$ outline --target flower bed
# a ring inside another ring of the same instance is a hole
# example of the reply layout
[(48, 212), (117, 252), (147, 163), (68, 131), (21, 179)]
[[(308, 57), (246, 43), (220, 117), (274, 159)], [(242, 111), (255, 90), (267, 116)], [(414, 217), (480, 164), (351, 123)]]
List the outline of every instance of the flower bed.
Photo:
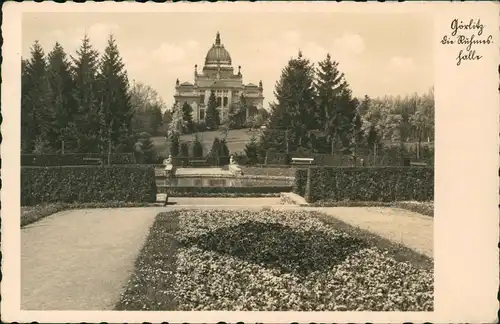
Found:
[(184, 210), (159, 214), (151, 229), (150, 234), (136, 262), (136, 268), (117, 306), (116, 310), (170, 310), (283, 311), (433, 311), (433, 271), (432, 260), (423, 256), (415, 257), (417, 253), (335, 220), (330, 223), (324, 215), (302, 211), (284, 211), (267, 209), (258, 212), (229, 210)]

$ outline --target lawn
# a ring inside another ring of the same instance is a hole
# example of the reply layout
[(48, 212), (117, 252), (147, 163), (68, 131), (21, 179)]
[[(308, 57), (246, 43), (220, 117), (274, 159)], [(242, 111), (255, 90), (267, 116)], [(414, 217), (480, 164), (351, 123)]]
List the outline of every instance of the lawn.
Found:
[[(238, 129), (240, 130), (230, 130), (226, 138), (227, 143), (230, 153), (242, 152), (252, 136), (253, 135), (258, 136), (260, 130)], [(207, 131), (198, 133), (204, 148), (204, 152), (207, 153), (211, 148), (214, 138), (217, 137), (221, 138), (221, 134), (220, 131)], [(169, 152), (169, 145), (165, 137), (153, 137), (152, 140), (157, 150), (158, 154), (167, 156)], [(181, 142), (192, 142), (194, 139), (194, 134), (181, 135)]]
[(143, 248), (136, 261), (136, 267), (115, 309), (119, 310), (167, 310), (288, 311), (433, 311), (433, 260), (400, 245), (318, 213), (303, 211), (282, 211), (265, 209), (261, 211), (228, 210), (224, 211), (196, 210), (185, 210), (162, 213), (158, 215)]
[(52, 215), (58, 212), (66, 210), (75, 209), (105, 208), (119, 208), (142, 207), (152, 206), (152, 203), (131, 202), (109, 201), (110, 202), (90, 203), (64, 203), (62, 202), (41, 204), (33, 206), (21, 206), (20, 223), (21, 227), (23, 227), (36, 222), (44, 218)]

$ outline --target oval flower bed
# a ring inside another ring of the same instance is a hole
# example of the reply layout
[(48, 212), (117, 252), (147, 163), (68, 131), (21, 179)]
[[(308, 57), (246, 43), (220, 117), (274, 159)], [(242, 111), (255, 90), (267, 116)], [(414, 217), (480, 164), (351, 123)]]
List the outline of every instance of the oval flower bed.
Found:
[(433, 311), (433, 272), (431, 266), (397, 260), (390, 250), (374, 246), (373, 242), (323, 220), (321, 215), (304, 211), (263, 210), (258, 212), (241, 210), (184, 210), (159, 214), (151, 230), (149, 237), (136, 262), (136, 268), (116, 308), (120, 310), (176, 310), (311, 311)]

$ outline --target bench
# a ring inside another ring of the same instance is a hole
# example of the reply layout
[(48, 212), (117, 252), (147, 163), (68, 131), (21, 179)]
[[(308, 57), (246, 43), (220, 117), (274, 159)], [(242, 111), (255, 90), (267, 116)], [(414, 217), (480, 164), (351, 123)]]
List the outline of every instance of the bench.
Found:
[(419, 162), (410, 162), (410, 166), (423, 166), (421, 167), (427, 166), (427, 163)]
[(207, 164), (207, 160), (205, 159), (198, 159), (194, 160), (189, 160), (189, 164), (192, 166), (206, 166)]
[(83, 160), (85, 163), (86, 164), (101, 165), (102, 167), (103, 163), (103, 160), (100, 158), (83, 158)]
[(294, 165), (312, 165), (314, 161), (314, 158), (292, 158), (291, 160), (291, 164)]

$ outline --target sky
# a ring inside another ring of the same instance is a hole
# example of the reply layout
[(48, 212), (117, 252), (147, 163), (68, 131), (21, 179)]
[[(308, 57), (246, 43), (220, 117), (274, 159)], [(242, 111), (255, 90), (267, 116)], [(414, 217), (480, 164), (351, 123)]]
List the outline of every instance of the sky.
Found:
[(291, 58), (297, 56), (299, 50), (314, 63), (323, 60), (329, 52), (349, 83), (354, 95), (375, 97), (387, 95), (402, 95), (426, 92), (433, 84), (432, 19), (423, 13), (368, 13), (268, 12), (264, 13), (248, 12), (218, 12), (98, 13), (45, 13), (24, 13), (22, 24), (22, 57), (28, 57), (34, 41), (38, 40), (47, 54), (56, 42), (60, 43), (67, 53), (74, 56), (85, 33), (89, 36), (92, 46), (103, 52), (110, 34), (114, 35), (130, 79), (147, 84), (154, 88), (170, 107), (173, 101), (176, 80), (193, 82), (194, 64), (200, 72), (207, 52), (215, 41), (216, 32), (220, 32), (222, 42), (230, 54), (235, 72), (240, 64), (244, 83), (257, 83), (262, 80), (264, 88), (264, 107), (274, 100), (274, 89), (283, 69)]

